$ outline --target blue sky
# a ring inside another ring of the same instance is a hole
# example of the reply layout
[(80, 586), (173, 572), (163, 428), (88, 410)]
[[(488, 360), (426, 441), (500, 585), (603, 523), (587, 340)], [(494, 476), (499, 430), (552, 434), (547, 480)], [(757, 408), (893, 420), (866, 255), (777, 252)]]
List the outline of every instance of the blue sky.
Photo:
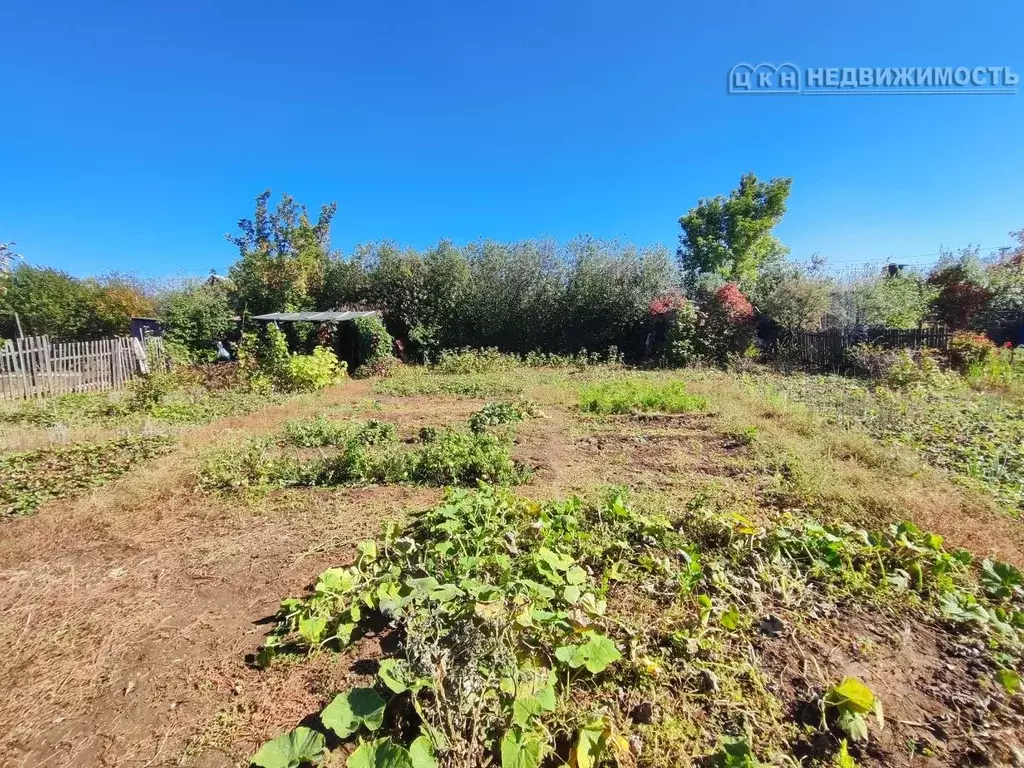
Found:
[(419, 248), (450, 239), (600, 236), (676, 247), (679, 217), (701, 197), (729, 191), (743, 172), (795, 177), (789, 211), (777, 233), (799, 259), (820, 251), (837, 266), (868, 260), (927, 261), (940, 246), (1006, 245), (1008, 230), (1024, 228), (1024, 96), (753, 97), (726, 94), (726, 72), (739, 61), (787, 61), (810, 66), (1007, 66), (1024, 73), (1024, 5), (1018, 0), (971, 5), (960, 2), (767, 3), (603, 2), (352, 2), (282, 3), (184, 0), (173, 3), (39, 1), (0, 5), (4, 120), (0, 121), (0, 241), (14, 240), (27, 258), (81, 275), (117, 269), (153, 276), (223, 270), (235, 255), (224, 236), (264, 187), (288, 192), (312, 208), (337, 199), (333, 243), (338, 249), (385, 238)]

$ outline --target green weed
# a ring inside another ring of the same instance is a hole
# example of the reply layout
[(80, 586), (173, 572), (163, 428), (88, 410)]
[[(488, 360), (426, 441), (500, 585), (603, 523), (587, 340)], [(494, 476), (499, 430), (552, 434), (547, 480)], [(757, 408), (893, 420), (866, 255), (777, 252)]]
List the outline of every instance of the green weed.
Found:
[[(790, 611), (831, 598), (877, 597), (984, 635), (1001, 656), (998, 679), (1012, 688), (1024, 624), (1024, 602), (1017, 573), (1002, 564), (975, 565), (964, 552), (946, 552), (941, 538), (904, 523), (874, 532), (793, 520), (765, 529), (735, 513), (712, 510), (698, 497), (676, 524), (634, 511), (617, 491), (601, 503), (528, 501), (486, 486), (478, 491), (453, 490), (403, 531), (389, 524), (380, 540), (360, 543), (355, 563), (323, 572), (310, 595), (282, 601), (277, 624), (260, 649), (259, 664), (270, 665), (280, 655), (346, 648), (367, 631), (387, 622), (403, 637), (400, 647), (380, 663), (375, 686), (342, 692), (321, 714), (320, 723), (338, 739), (356, 742), (348, 766), (395, 755), (400, 762), (427, 755), (445, 765), (513, 764), (539, 767), (564, 744), (596, 766), (604, 761), (643, 766), (675, 765), (703, 749), (710, 765), (760, 766), (748, 736), (709, 743), (708, 737), (733, 726), (737, 706), (750, 715), (767, 755), (807, 737), (786, 715), (787, 709), (748, 658), (752, 633), (780, 632), (764, 616), (764, 595), (777, 594)], [(867, 735), (866, 713), (874, 712), (881, 723), (881, 707), (853, 681), (845, 680), (820, 696), (823, 724), (854, 740)], [(622, 708), (637, 698), (657, 702), (661, 714), (650, 723), (634, 721)], [(700, 714), (702, 727), (682, 727), (691, 706)], [(646, 745), (639, 757), (630, 748), (630, 734)], [(831, 749), (852, 760), (838, 735)], [(953, 601), (964, 615), (954, 617), (945, 604)]]
[[(390, 526), (381, 542), (363, 541), (355, 565), (322, 572), (310, 597), (283, 601), (276, 630), (265, 640), (258, 659), (265, 666), (281, 653), (348, 645), (380, 616), (397, 625), (403, 636), (402, 652), (380, 662), (378, 689), (356, 689), (340, 695), (321, 713), (320, 722), (339, 739), (362, 738), (348, 765), (399, 753), (406, 762), (417, 752), (442, 755), (449, 765), (481, 765), (500, 759), (503, 765), (538, 766), (569, 723), (577, 754), (588, 754), (592, 766), (605, 757), (629, 754), (629, 746), (612, 719), (596, 713), (580, 718), (566, 698), (571, 690), (598, 695), (604, 679), (628, 669), (624, 653), (631, 641), (620, 620), (606, 616), (609, 581), (638, 578), (651, 570), (651, 561), (674, 547), (677, 539), (666, 522), (634, 514), (617, 495), (601, 506), (585, 506), (577, 500), (539, 504), (523, 501), (502, 490), (487, 487), (478, 492), (450, 491), (439, 506), (421, 515), (404, 534)], [(399, 709), (409, 699), (413, 704), (415, 737), (385, 717), (385, 709)], [(689, 584), (685, 561), (673, 590)], [(672, 576), (674, 568), (667, 563), (661, 577)]]
[(329, 419), (319, 414), (316, 418), (288, 420), (285, 424), (281, 438), (284, 443), (298, 447), (308, 448), (340, 445), (348, 439), (352, 432), (352, 424)]
[(167, 452), (173, 442), (170, 438), (158, 436), (124, 438), (102, 443), (49, 448), (25, 453), (16, 453), (0, 458), (0, 516), (22, 515), (33, 512), (43, 503), (52, 499), (72, 497), (87, 489), (99, 486), (124, 474), (141, 462)]
[(445, 375), (426, 373), (418, 370), (410, 373), (404, 373), (375, 382), (374, 392), (385, 395), (408, 396), (419, 396), (442, 395), (469, 398), (482, 398), (520, 394), (525, 386), (521, 382), (507, 376), (492, 374)]
[(529, 480), (530, 469), (510, 457), (512, 445), (510, 436), (468, 432), (450, 428), (421, 436), (420, 444), (408, 449), (399, 442), (393, 425), (375, 420), (363, 422), (333, 422), (321, 416), (314, 419), (288, 422), (278, 442), (303, 447), (334, 447), (336, 451), (309, 459), (281, 454), (274, 449), (274, 439), (253, 440), (242, 446), (214, 453), (206, 461), (200, 473), (200, 485), (208, 490), (257, 489), (264, 490), (275, 487), (410, 483), (430, 485), (471, 485), (480, 481), (517, 484)]
[(41, 427), (70, 426), (131, 427), (150, 420), (171, 424), (201, 424), (226, 416), (241, 415), (255, 411), (278, 399), (273, 396), (238, 390), (209, 390), (180, 379), (157, 376), (151, 379), (142, 379), (123, 396), (110, 393), (69, 394), (43, 400), (25, 402), (17, 406), (0, 409), (0, 423), (22, 424)]
[(515, 424), (527, 418), (535, 418), (541, 414), (536, 404), (530, 401), (500, 402), (489, 403), (469, 417), (469, 429), (475, 433), (482, 433), (489, 427), (511, 424)]
[(673, 382), (662, 384), (636, 379), (626, 379), (584, 386), (580, 390), (580, 409), (585, 412), (598, 414), (661, 413), (681, 413), (702, 410), (707, 407), (707, 398), (688, 393), (684, 382)]

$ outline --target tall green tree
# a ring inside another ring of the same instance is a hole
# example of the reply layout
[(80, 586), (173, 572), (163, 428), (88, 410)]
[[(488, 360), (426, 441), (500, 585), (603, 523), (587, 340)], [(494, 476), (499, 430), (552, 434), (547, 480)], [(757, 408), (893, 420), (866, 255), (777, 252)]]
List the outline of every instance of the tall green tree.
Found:
[(755, 280), (762, 266), (785, 257), (787, 250), (771, 232), (785, 214), (792, 182), (790, 178), (777, 178), (762, 182), (751, 172), (741, 177), (739, 185), (726, 197), (704, 198), (679, 220), (682, 230), (678, 254), (681, 269), (691, 280), (702, 274), (710, 274), (748, 286)]
[(229, 274), (233, 285), (231, 299), (237, 311), (255, 314), (278, 311), (295, 311), (313, 309), (317, 295), (321, 294), (328, 269), (330, 245), (330, 227), (337, 208), (336, 203), (323, 204), (316, 222), (311, 222), (306, 207), (284, 194), (272, 212), (267, 208), (271, 193), (269, 189), (257, 196), (253, 219), (239, 219), (237, 235), (228, 234), (227, 238), (239, 248), (239, 259), (231, 266)]
[(86, 340), (126, 334), (130, 332), (130, 321), (133, 316), (150, 316), (155, 308), (144, 284), (128, 275), (112, 274), (97, 278), (79, 279), (59, 270), (20, 263), (6, 277), (0, 278), (5, 290), (0, 290), (0, 335), (9, 336), (16, 334), (15, 312), (24, 332), (29, 335), (47, 335), (55, 339), (70, 340)]
[(9, 338), (17, 334), (14, 314), (18, 315), (23, 332), (28, 335), (48, 335), (56, 339), (75, 340), (90, 338), (91, 315), (88, 297), (89, 290), (86, 284), (63, 271), (21, 263), (11, 271), (5, 280), (6, 290), (0, 302), (4, 312), (0, 320), (3, 324), (2, 335)]

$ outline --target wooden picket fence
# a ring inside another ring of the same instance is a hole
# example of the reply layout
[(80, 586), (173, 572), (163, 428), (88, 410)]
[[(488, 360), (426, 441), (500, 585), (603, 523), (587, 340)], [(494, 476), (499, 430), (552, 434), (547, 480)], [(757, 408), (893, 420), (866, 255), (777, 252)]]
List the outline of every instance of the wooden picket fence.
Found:
[(824, 368), (842, 367), (847, 362), (846, 351), (858, 344), (867, 343), (891, 349), (916, 349), (925, 348), (947, 350), (953, 333), (943, 328), (905, 329), (880, 328), (859, 332), (836, 330), (796, 333), (790, 339), (791, 351), (803, 363)]
[(154, 366), (169, 367), (169, 361), (161, 338), (155, 337), (146, 340), (145, 345), (135, 337), (118, 337), (85, 342), (51, 342), (46, 335), (8, 340), (0, 344), (0, 400), (21, 400), (73, 393), (121, 390), (133, 378), (148, 374)]

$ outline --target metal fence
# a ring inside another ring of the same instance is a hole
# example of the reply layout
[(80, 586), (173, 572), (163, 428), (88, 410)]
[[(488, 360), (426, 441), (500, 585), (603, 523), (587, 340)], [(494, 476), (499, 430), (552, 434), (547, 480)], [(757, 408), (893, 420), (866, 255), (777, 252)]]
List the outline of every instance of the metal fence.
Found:
[(149, 373), (153, 365), (167, 366), (167, 355), (161, 338), (149, 338), (145, 344), (135, 337), (118, 337), (85, 342), (52, 343), (46, 335), (8, 340), (0, 344), (0, 400), (30, 399), (62, 394), (114, 390), (121, 390), (132, 378)]
[(787, 353), (803, 363), (824, 368), (837, 368), (845, 366), (848, 362), (847, 351), (858, 344), (868, 343), (887, 348), (900, 349), (914, 349), (925, 348), (947, 350), (953, 333), (943, 328), (932, 328), (913, 330), (882, 328), (856, 331), (840, 330), (830, 330), (818, 332), (801, 332), (793, 334), (787, 339)]

